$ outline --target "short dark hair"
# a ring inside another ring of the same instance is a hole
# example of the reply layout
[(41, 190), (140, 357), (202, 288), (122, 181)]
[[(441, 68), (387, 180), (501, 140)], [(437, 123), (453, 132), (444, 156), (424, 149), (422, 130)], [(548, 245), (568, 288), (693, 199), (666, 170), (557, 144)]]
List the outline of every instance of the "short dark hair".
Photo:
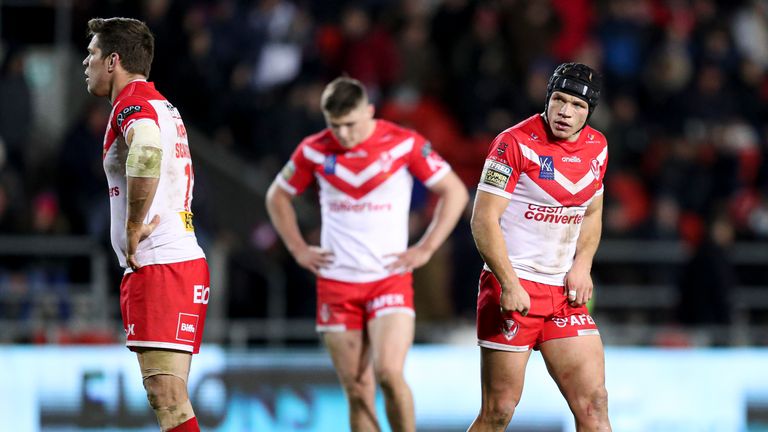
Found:
[(321, 99), (321, 107), (323, 111), (332, 117), (339, 117), (347, 114), (361, 104), (368, 101), (367, 93), (363, 85), (359, 80), (344, 76), (335, 79), (325, 87)]
[(154, 53), (154, 36), (143, 21), (129, 18), (116, 17), (107, 19), (99, 18), (94, 18), (88, 21), (88, 37), (99, 35), (98, 45), (104, 57), (115, 53), (119, 54), (122, 67), (130, 73), (149, 76)]

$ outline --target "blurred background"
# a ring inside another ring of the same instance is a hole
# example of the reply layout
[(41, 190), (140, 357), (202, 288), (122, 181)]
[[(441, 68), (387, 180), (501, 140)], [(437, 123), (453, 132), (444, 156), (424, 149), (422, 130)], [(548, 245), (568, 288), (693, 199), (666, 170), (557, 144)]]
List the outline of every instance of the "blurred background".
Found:
[[(302, 138), (325, 127), (318, 103), (324, 84), (344, 72), (366, 84), (379, 116), (422, 132), (473, 192), (490, 142), (497, 133), (543, 109), (548, 77), (560, 61), (581, 61), (603, 72), (605, 82), (600, 103), (591, 121), (609, 140), (603, 239), (592, 270), (596, 288), (593, 310), (606, 346), (612, 415), (615, 431), (768, 431), (768, 384), (763, 366), (768, 359), (768, 131), (768, 0), (661, 0), (144, 0), (0, 0), (0, 366), (0, 430), (152, 430), (151, 413), (146, 406), (133, 358), (124, 348), (118, 297), (121, 274), (109, 243), (108, 195), (100, 156), (110, 105), (86, 93), (82, 64), (88, 42), (86, 22), (93, 17), (127, 16), (145, 20), (157, 38), (150, 80), (180, 111), (188, 128), (196, 175), (193, 207), (197, 235), (210, 260), (212, 291), (203, 352), (193, 367), (201, 406), (214, 414), (200, 424), (212, 430), (346, 430), (343, 398), (314, 331), (315, 292), (312, 276), (295, 264), (268, 221), (263, 203), (266, 188)], [(477, 278), (482, 265), (470, 234), (468, 209), (455, 231), (426, 267), (416, 271), (417, 344), (407, 368), (417, 399), (419, 430), (465, 430), (480, 404), (474, 329)], [(572, 427), (566, 408), (535, 354), (522, 405), (510, 430), (561, 431)], [(418, 185), (412, 197), (411, 238), (417, 239), (429, 221), (435, 201)], [(319, 213), (314, 190), (297, 201), (301, 227), (309, 241), (319, 241)], [(455, 375), (446, 363), (468, 372), (452, 387), (424, 375), (438, 357), (444, 374)], [(636, 407), (653, 403), (660, 393), (670, 394), (669, 411)], [(57, 378), (43, 379), (39, 369), (58, 369)], [(428, 405), (455, 393), (455, 404)], [(707, 410), (702, 393), (716, 402)]]

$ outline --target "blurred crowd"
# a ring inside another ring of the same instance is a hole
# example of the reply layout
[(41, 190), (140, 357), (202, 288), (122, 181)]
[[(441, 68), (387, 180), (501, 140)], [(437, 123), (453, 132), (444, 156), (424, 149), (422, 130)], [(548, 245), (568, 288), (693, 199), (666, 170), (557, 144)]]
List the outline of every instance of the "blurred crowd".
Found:
[[(766, 115), (768, 110), (768, 0), (660, 0), (322, 0), (185, 0), (119, 1), (72, 0), (73, 46), (85, 55), (85, 23), (93, 16), (132, 16), (146, 21), (156, 36), (156, 53), (150, 79), (180, 110), (186, 123), (206, 134), (214, 144), (227, 149), (270, 175), (278, 171), (302, 137), (325, 127), (318, 103), (324, 84), (342, 73), (359, 79), (368, 87), (379, 116), (419, 130), (450, 163), (472, 192), (475, 188), (488, 145), (497, 133), (543, 109), (547, 79), (561, 61), (580, 61), (601, 70), (604, 76), (604, 92), (591, 124), (606, 134), (610, 146), (603, 237), (681, 240), (690, 246), (725, 247), (735, 239), (748, 241), (768, 239), (768, 172)], [(42, 162), (30, 164), (29, 131), (34, 115), (24, 72), (24, 41), (5, 39), (0, 78), (0, 234), (106, 234), (108, 212), (99, 150), (108, 113), (102, 100), (89, 103), (80, 118), (61, 139), (58, 151)], [(452, 295), (442, 303), (438, 294), (429, 301), (438, 316), (472, 315), (479, 257), (465, 252), (474, 249), (467, 222), (462, 222), (447, 247), (422, 274), (452, 286)], [(422, 221), (432, 207), (423, 189), (414, 194), (414, 234), (424, 227)], [(298, 314), (312, 315), (311, 298)], [(262, 242), (258, 246), (268, 252), (280, 246)]]

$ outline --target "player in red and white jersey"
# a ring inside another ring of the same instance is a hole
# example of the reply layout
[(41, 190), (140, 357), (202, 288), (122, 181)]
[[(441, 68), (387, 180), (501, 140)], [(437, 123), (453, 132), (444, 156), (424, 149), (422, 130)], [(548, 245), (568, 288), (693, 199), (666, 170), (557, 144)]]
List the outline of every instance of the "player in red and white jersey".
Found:
[(469, 431), (504, 431), (511, 419), (522, 392), (525, 370), (532, 349), (540, 350), (551, 374), (572, 409), (578, 431), (609, 431), (610, 427), (607, 411), (603, 346), (597, 327), (586, 306), (592, 295), (591, 264), (600, 239), (603, 201), (603, 182), (607, 161), (607, 141), (601, 133), (586, 124), (599, 100), (601, 81), (598, 73), (582, 63), (564, 63), (557, 67), (549, 81), (544, 113), (535, 115), (500, 133), (492, 143), (480, 180), (471, 223), (476, 245), (485, 262), (479, 285), (477, 313), (477, 332), (482, 364), (482, 407)]
[(111, 240), (121, 266), (126, 268), (120, 291), (121, 312), (126, 333), (126, 346), (137, 354), (148, 399), (163, 431), (187, 432), (200, 430), (188, 396), (187, 383), (192, 354), (199, 352), (210, 292), (208, 269), (204, 254), (195, 237), (191, 209), (194, 178), (185, 127), (177, 110), (147, 81), (154, 52), (154, 37), (144, 23), (133, 19), (122, 18), (98, 19), (89, 20), (88, 26), (91, 37), (87, 56), (83, 62), (88, 90), (93, 95), (108, 98), (113, 107), (104, 141), (103, 156), (111, 207)]
[[(418, 133), (373, 117), (374, 110), (360, 81), (342, 76), (332, 82), (324, 89), (321, 104), (328, 128), (303, 140), (267, 192), (267, 208), (275, 228), (298, 263), (317, 275), (317, 328), (329, 350), (349, 403), (351, 430), (379, 430), (374, 404), (375, 380), (382, 386), (389, 423), (393, 431), (414, 431), (415, 425), (412, 395), (403, 375), (405, 357), (413, 341), (414, 325), (412, 270), (425, 264), (451, 232), (468, 200), (467, 190), (447, 164)], [(301, 235), (291, 201), (314, 181), (319, 185), (322, 224), (320, 247), (308, 245)], [(440, 197), (431, 224), (423, 236), (415, 245), (408, 247), (408, 218), (414, 176)]]

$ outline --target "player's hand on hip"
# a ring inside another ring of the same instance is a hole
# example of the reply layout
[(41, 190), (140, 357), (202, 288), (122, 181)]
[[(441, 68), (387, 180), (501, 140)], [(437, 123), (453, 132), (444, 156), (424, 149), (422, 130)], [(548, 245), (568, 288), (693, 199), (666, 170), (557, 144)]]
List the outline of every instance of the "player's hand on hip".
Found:
[(317, 246), (308, 246), (296, 252), (294, 257), (299, 265), (317, 275), (322, 268), (326, 268), (333, 263), (334, 255), (331, 251)]
[(135, 255), (138, 248), (138, 244), (149, 236), (155, 229), (159, 225), (160, 219), (159, 215), (155, 215), (148, 225), (141, 222), (135, 222), (127, 221), (126, 226), (126, 240), (127, 244), (126, 253), (127, 264), (133, 271), (138, 270), (141, 266), (136, 259)]
[(388, 254), (384, 255), (385, 258), (389, 258), (393, 257), (396, 259), (386, 266), (386, 269), (391, 272), (397, 272), (402, 273), (409, 272), (426, 264), (432, 256), (432, 252), (426, 249), (425, 247), (416, 245), (405, 250), (405, 252)]
[(564, 295), (568, 296), (568, 301), (571, 306), (578, 307), (586, 304), (591, 299), (593, 292), (593, 284), (591, 276), (589, 272), (574, 268), (572, 268), (566, 275), (564, 281)]
[(531, 303), (530, 296), (522, 286), (518, 285), (517, 286), (504, 289), (502, 288), (500, 300), (501, 311), (502, 315), (507, 315), (513, 312), (518, 312), (525, 317), (529, 311)]

